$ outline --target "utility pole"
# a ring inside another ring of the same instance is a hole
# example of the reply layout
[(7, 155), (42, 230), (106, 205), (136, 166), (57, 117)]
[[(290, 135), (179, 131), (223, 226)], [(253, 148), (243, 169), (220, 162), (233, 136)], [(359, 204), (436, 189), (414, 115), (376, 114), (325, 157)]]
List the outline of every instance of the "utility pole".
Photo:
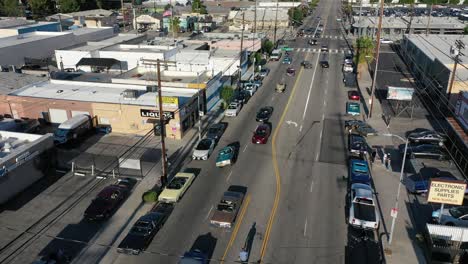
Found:
[(245, 21), (245, 12), (243, 12), (242, 15), (242, 26), (241, 35), (240, 52), (240, 59), (239, 66), (238, 79), (238, 83), (237, 88), (240, 89), (240, 84), (242, 75), (242, 71), (243, 53), (243, 41), (244, 37)]
[[(452, 90), (456, 74), (457, 66), (460, 61), (459, 56), (461, 55), (465, 55), (460, 51), (465, 48), (465, 44), (460, 40), (456, 40), (455, 44), (456, 45), (451, 47), (450, 54), (453, 56), (454, 60), (454, 66), (452, 71), (449, 85), (447, 94), (447, 98), (450, 99), (450, 97)], [(450, 100), (448, 100), (448, 104), (450, 104)]]
[(122, 16), (123, 26), (124, 32), (126, 27), (125, 24), (125, 17), (124, 8), (124, 4), (123, 0), (121, 0), (121, 8)]
[(175, 42), (175, 38), (174, 29), (175, 28), (174, 23), (174, 12), (172, 2), (172, 0), (170, 1), (171, 9), (171, 20), (172, 34), (173, 42)]
[(200, 94), (201, 90), (200, 83), (200, 73), (197, 72), (197, 85), (198, 91), (197, 95), (198, 113), (198, 135), (200, 142), (202, 138), (201, 133), (201, 119), (202, 115), (201, 114), (200, 99)]
[(163, 110), (162, 95), (161, 77), (160, 68), (160, 61), (158, 58), (157, 63), (157, 73), (158, 95), (159, 116), (159, 120), (161, 131), (161, 141), (162, 163), (162, 168), (161, 183), (163, 187), (167, 182), (167, 160), (166, 156), (165, 139), (165, 133), (166, 135), (165, 127), (165, 123), (164, 119), (165, 119)]
[(380, 38), (382, 26), (383, 13), (384, 7), (384, 0), (380, 0), (380, 12), (378, 25), (377, 36), (376, 54), (374, 72), (372, 83), (371, 92), (370, 104), (370, 108), (368, 118), (372, 118), (372, 113), (374, 101), (374, 92), (376, 84), (377, 78), (379, 61), (380, 49)]
[(275, 16), (274, 31), (274, 39), (273, 43), (275, 47), (276, 45), (277, 26), (278, 10), (279, 6), (279, 2), (278, 1), (280, 0), (277, 0), (276, 3), (276, 12)]
[(426, 28), (426, 37), (429, 33), (429, 30), (431, 18), (431, 16), (433, 8), (433, 4), (431, 4), (430, 11), (429, 10), (429, 15)]
[(256, 34), (257, 10), (257, 0), (255, 0), (254, 17), (254, 26), (253, 30), (252, 53), (254, 56), (253, 63), (253, 78), (255, 78), (255, 67), (256, 57), (254, 53), (253, 52), (255, 51), (256, 54), (255, 45), (256, 37), (255, 39)]
[[(358, 23), (359, 27), (358, 37), (361, 37), (361, 33), (362, 29), (360, 22), (361, 22), (362, 8), (362, 0), (360, 0), (359, 15)], [(351, 6), (351, 18), (353, 15), (353, 11)], [(352, 19), (350, 18), (348, 18), (350, 21), (350, 23)]]
[(410, 19), (406, 32), (407, 35), (411, 34), (411, 29), (412, 23), (414, 16), (414, 1), (416, 0), (413, 0), (411, 3)]

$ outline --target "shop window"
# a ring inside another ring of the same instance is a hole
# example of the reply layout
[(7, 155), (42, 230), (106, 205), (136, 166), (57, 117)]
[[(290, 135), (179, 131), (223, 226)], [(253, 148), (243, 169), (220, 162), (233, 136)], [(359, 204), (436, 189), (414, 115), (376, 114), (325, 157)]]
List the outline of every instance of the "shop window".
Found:
[(109, 119), (108, 118), (100, 117), (99, 119), (99, 123), (102, 124), (109, 125), (110, 123)]
[(181, 127), (181, 132), (183, 132), (187, 130), (190, 126), (190, 119), (189, 117), (187, 118), (182, 122)]

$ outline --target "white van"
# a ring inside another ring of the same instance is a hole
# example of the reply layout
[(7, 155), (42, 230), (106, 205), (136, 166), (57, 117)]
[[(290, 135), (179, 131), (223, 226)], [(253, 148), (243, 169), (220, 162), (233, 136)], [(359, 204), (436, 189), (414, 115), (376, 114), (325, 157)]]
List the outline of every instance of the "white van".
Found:
[(76, 139), (80, 136), (88, 132), (92, 127), (91, 116), (83, 114), (81, 115), (77, 115), (71, 118), (59, 125), (58, 129), (54, 133), (54, 142), (57, 144), (63, 144), (68, 142), (71, 140)]
[(272, 51), (270, 58), (270, 60), (279, 61), (282, 55), (282, 53), (280, 49), (276, 49)]

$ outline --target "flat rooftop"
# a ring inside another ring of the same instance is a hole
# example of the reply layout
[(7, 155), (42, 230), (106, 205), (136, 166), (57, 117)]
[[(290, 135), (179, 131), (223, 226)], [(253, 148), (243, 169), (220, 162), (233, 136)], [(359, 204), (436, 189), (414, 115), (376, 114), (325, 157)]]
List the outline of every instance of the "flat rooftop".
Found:
[(31, 20), (27, 20), (24, 18), (8, 18), (4, 19), (0, 19), (0, 29), (4, 29), (13, 28), (20, 26), (28, 25), (36, 23), (36, 22)]
[[(454, 17), (431, 17), (430, 24), (429, 24), (431, 29), (462, 29), (466, 26), (458, 18)], [(407, 28), (411, 17), (383, 17), (382, 24), (382, 28)], [(359, 16), (353, 16), (354, 20), (353, 27), (373, 27), (378, 24), (379, 17), (371, 16), (362, 16), (359, 22)], [(428, 20), (428, 16), (414, 16), (412, 22), (411, 27), (418, 29), (426, 29)]]
[[(10, 155), (14, 155), (18, 151), (22, 151), (29, 147), (35, 141), (44, 136), (42, 135), (31, 134), (25, 133), (12, 132), (4, 131), (0, 131), (0, 163), (4, 161), (4, 157), (5, 158)], [(1, 122), (11, 122), (11, 119), (4, 119), (0, 121)]]
[[(194, 83), (192, 84), (200, 83), (204, 83), (208, 82), (211, 78), (210, 74), (206, 71), (197, 76), (196, 72), (164, 71), (161, 71), (161, 83), (178, 83), (185, 84)], [(147, 70), (145, 67), (138, 67), (131, 70), (116, 76), (115, 79), (126, 79), (131, 80), (150, 81), (154, 81), (156, 76), (154, 71)]]
[[(146, 87), (141, 85), (110, 84), (100, 83), (80, 82), (58, 81), (52, 80), (25, 86), (21, 89), (12, 92), (10, 95), (19, 96), (39, 98), (44, 98), (58, 100), (68, 100), (89, 102), (122, 104), (127, 105), (156, 106), (156, 101), (157, 93), (153, 92), (146, 92)], [(186, 97), (186, 101), (198, 92), (194, 89), (163, 88), (162, 95), (169, 97), (179, 97), (179, 102), (183, 104)], [(138, 98), (133, 99), (126, 99), (123, 95), (124, 91), (129, 90), (139, 90)]]
[(155, 46), (149, 45), (133, 45), (117, 44), (115, 45), (114, 45), (102, 48), (101, 51), (112, 51), (131, 52), (138, 53), (159, 52), (159, 53), (167, 51), (174, 48), (174, 47)]
[[(70, 47), (62, 50), (86, 51), (90, 51), (99, 50), (109, 46), (129, 41), (133, 41), (143, 37), (141, 35), (129, 34), (118, 34), (118, 35), (105, 39), (98, 41), (94, 41), (88, 42)], [(93, 30), (98, 31), (103, 29), (101, 28), (81, 28), (70, 31), (77, 35), (81, 34), (85, 34), (89, 32), (89, 30)]]
[(0, 38), (0, 48), (3, 48), (16, 45), (22, 45), (20, 44), (47, 39), (51, 37), (60, 36), (64, 35), (71, 34), (71, 32), (41, 32), (35, 31), (37, 32), (34, 32), (18, 35), (8, 37)]
[(41, 76), (10, 72), (0, 72), (0, 94), (8, 94), (15, 90), (19, 89), (27, 85), (44, 81), (48, 79), (46, 76), (42, 77)]

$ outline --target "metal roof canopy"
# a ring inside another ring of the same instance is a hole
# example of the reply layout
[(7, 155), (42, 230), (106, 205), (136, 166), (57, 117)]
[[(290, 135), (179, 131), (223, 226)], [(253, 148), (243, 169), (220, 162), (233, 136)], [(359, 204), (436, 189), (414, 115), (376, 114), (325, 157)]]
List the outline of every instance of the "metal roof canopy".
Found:
[(109, 69), (114, 65), (119, 65), (121, 70), (121, 61), (118, 60), (113, 58), (82, 58), (76, 65), (76, 67), (83, 66), (88, 66), (105, 67), (108, 69)]

